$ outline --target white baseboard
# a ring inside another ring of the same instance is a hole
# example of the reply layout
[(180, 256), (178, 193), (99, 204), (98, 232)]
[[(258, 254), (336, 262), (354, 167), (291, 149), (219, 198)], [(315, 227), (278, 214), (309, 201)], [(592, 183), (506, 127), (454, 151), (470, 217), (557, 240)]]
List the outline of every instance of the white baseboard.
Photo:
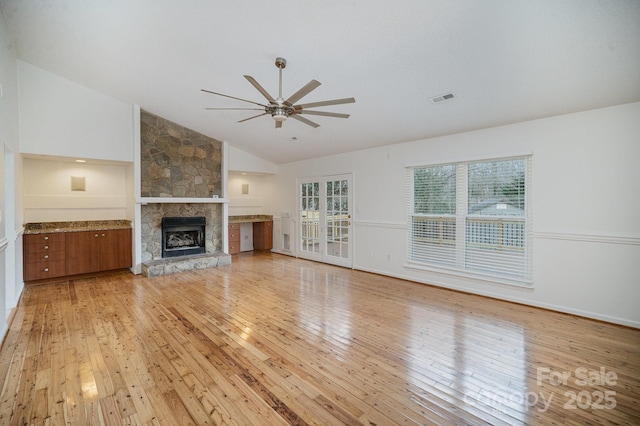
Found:
[[(516, 297), (511, 297), (491, 292), (477, 291), (473, 291), (464, 287), (454, 286), (443, 283), (423, 280), (419, 281), (412, 277), (399, 274), (391, 274), (386, 271), (382, 271), (371, 268), (361, 267), (355, 266), (354, 269), (409, 281), (458, 291), (470, 294), (474, 294), (491, 298), (554, 311), (578, 316), (601, 321), (640, 329), (640, 321), (636, 321), (627, 319), (568, 307), (560, 305), (550, 304), (532, 301)], [(526, 290), (526, 288), (521, 289)]]

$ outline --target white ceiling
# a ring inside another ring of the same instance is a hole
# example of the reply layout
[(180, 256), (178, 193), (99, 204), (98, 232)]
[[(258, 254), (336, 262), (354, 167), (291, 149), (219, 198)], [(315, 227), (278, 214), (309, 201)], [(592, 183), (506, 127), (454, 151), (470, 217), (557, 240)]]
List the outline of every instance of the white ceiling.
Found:
[[(624, 103), (640, 101), (640, 1), (636, 0), (388, 0), (272, 1), (171, 0), (0, 0), (19, 58), (68, 79), (132, 104), (273, 162), (280, 163), (449, 134)], [(287, 97), (314, 78), (323, 84), (300, 101), (305, 103), (354, 96), (357, 103), (316, 109), (351, 114), (349, 119), (306, 116), (321, 125), (315, 129), (291, 118), (278, 130), (268, 115), (237, 124), (257, 111), (205, 111), (205, 107), (223, 106), (252, 107), (248, 104), (200, 92), (202, 88), (263, 103), (265, 99), (242, 75), (251, 75), (276, 98), (278, 93), (278, 71), (273, 62), (280, 55), (289, 61), (283, 73), (283, 97)], [(455, 99), (434, 105), (431, 97), (453, 92)]]

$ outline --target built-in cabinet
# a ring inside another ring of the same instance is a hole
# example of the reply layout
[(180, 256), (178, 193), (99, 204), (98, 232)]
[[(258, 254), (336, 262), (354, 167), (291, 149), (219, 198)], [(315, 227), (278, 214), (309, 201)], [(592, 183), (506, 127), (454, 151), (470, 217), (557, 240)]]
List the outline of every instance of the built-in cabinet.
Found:
[[(253, 228), (253, 250), (271, 250), (273, 247), (273, 221), (261, 218), (257, 220), (254, 218), (242, 219), (242, 223), (251, 223)], [(231, 222), (228, 226), (228, 234), (229, 254), (236, 254), (240, 253), (241, 249), (242, 234), (241, 230), (241, 222)], [(235, 220), (238, 220), (236, 215)]]
[(132, 265), (132, 250), (131, 229), (114, 229), (112, 230), (60, 232), (31, 234), (24, 235), (24, 282), (67, 276), (128, 268)]

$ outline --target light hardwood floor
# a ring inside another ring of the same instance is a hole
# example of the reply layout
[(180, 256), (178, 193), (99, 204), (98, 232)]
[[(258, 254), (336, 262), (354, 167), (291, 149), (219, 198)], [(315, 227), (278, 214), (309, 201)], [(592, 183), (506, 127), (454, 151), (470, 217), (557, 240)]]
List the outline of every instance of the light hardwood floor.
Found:
[(209, 424), (266, 425), (289, 424), (356, 424), (375, 425), (412, 424), (640, 424), (640, 330), (633, 329), (371, 274), (276, 255), (248, 253), (235, 257), (231, 266), (148, 279), (125, 272), (96, 277), (26, 287), (0, 353), (0, 425), (45, 424), (159, 424), (168, 425)]

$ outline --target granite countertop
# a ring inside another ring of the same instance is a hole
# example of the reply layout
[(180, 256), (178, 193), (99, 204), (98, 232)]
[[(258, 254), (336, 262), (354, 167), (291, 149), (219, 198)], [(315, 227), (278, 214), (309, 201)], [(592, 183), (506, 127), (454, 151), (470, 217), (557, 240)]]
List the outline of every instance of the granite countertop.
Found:
[(238, 215), (236, 216), (228, 216), (228, 223), (243, 223), (262, 222), (273, 221), (273, 215)]
[(45, 233), (68, 232), (90, 231), (99, 230), (126, 229), (131, 228), (131, 221), (127, 220), (100, 220), (98, 221), (80, 221), (58, 222), (50, 222), (28, 223), (24, 225), (25, 230), (24, 234), (38, 234)]

